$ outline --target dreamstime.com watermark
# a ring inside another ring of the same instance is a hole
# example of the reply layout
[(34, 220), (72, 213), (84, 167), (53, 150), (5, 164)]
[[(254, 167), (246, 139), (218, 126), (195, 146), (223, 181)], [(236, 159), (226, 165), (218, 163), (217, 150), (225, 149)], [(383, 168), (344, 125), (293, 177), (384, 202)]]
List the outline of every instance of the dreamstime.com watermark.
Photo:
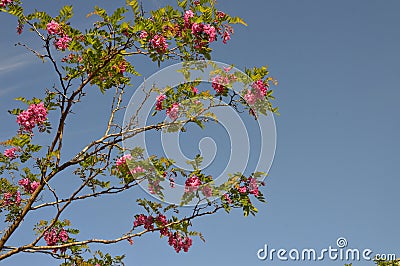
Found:
[(264, 248), (257, 250), (257, 256), (259, 260), (267, 260), (271, 261), (275, 260), (284, 261), (321, 261), (325, 260), (340, 261), (357, 261), (387, 260), (389, 261), (396, 260), (396, 254), (379, 254), (375, 253), (370, 249), (366, 249), (348, 248), (348, 243), (346, 239), (342, 237), (339, 237), (336, 242), (336, 246), (330, 246), (326, 248), (320, 249), (307, 248), (303, 249), (277, 249), (271, 248), (265, 243)]

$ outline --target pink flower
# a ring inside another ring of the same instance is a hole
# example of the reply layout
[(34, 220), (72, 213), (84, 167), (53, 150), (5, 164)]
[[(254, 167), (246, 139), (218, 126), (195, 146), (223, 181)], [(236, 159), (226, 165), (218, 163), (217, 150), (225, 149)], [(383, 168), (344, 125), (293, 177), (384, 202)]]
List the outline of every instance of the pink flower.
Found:
[(124, 61), (122, 61), (117, 65), (119, 66), (115, 65), (111, 68), (118, 70), (120, 74), (123, 74), (126, 70), (126, 61), (122, 60)]
[(155, 194), (160, 191), (160, 185), (159, 187), (160, 180), (157, 180), (153, 181), (149, 180), (148, 187), (150, 194)]
[(31, 192), (29, 193), (33, 193), (38, 187), (40, 183), (36, 181), (35, 181), (31, 183), (30, 186), (30, 190)]
[(210, 186), (209, 188), (208, 184), (206, 187), (205, 185), (202, 189), (202, 192), (205, 197), (211, 197), (212, 195), (212, 190)]
[(126, 160), (132, 160), (132, 158), (131, 154), (128, 154), (124, 155), (118, 159), (117, 158), (116, 165), (118, 167), (122, 165), (125, 165), (126, 164)]
[(215, 41), (216, 37), (216, 30), (214, 26), (206, 25), (204, 27), (204, 32), (209, 35), (209, 41), (210, 43), (214, 41)]
[(44, 238), (48, 246), (53, 246), (57, 244), (58, 240), (57, 234), (55, 229), (53, 228), (50, 230), (45, 232), (44, 234)]
[(163, 94), (159, 94), (161, 95), (157, 96), (156, 110), (160, 111), (161, 109), (162, 111), (162, 103), (166, 98), (167, 97)]
[(198, 94), (198, 89), (196, 87), (192, 87), (192, 91), (194, 94)]
[(150, 41), (154, 49), (155, 49), (159, 52), (165, 53), (168, 47), (168, 45), (164, 36), (160, 35), (155, 35)]
[(243, 194), (246, 193), (247, 190), (246, 187), (243, 186), (239, 188), (238, 191)]
[(122, 75), (126, 70), (126, 63), (127, 62), (123, 61), (119, 64), (118, 68), (119, 66), (119, 70)]
[(223, 68), (226, 73), (230, 72), (230, 71), (232, 68), (232, 66), (228, 66), (230, 67), (223, 67)]
[(247, 90), (249, 91), (245, 94), (244, 98), (249, 105), (254, 105), (255, 101), (256, 103), (257, 97), (250, 91), (252, 90)]
[(140, 34), (140, 38), (142, 39), (146, 39), (148, 37), (148, 33), (144, 30), (142, 30)]
[(25, 188), (25, 187), (29, 187), (30, 183), (30, 180), (27, 178), (25, 178), (18, 181), (18, 183), (19, 185)]
[(130, 171), (131, 174), (142, 173), (146, 170), (140, 166), (138, 166), (136, 167)]
[(56, 21), (52, 20), (51, 22), (47, 24), (47, 30), (49, 34), (58, 34), (60, 31), (60, 26)]
[(227, 31), (225, 31), (223, 37), (223, 43), (226, 44), (228, 40), (232, 39), (231, 38), (230, 33)]
[(195, 16), (194, 15), (194, 14), (192, 10), (187, 10), (186, 12), (185, 10), (184, 17), (184, 26), (185, 28), (189, 28), (190, 26), (190, 21), (189, 19)]
[(178, 116), (179, 108), (179, 103), (175, 103), (168, 109), (167, 109), (166, 113), (170, 118), (172, 120), (176, 120)]
[(68, 48), (69, 44), (69, 43), (72, 39), (67, 35), (63, 35), (63, 37), (59, 38), (55, 43), (56, 48), (63, 51), (67, 48)]
[(7, 7), (5, 6), (13, 2), (13, 0), (1, 0), (0, 5), (0, 7)]
[(170, 187), (173, 188), (175, 187), (175, 181), (173, 177), (170, 177), (169, 179), (170, 183)]
[(225, 13), (221, 11), (217, 11), (217, 16), (220, 18), (224, 18), (225, 17)]
[(212, 79), (212, 86), (217, 93), (218, 94), (222, 94), (224, 92), (225, 88), (225, 86), (229, 84), (229, 79), (226, 77), (220, 76), (218, 75), (213, 78)]
[(12, 203), (11, 198), (13, 195), (11, 193), (7, 192), (3, 194), (3, 203), (5, 206), (13, 204)]
[(25, 178), (18, 181), (18, 184), (23, 187), (26, 193), (28, 193), (32, 194), (38, 187), (40, 183), (36, 181), (31, 182), (28, 178)]
[[(20, 192), (18, 191), (17, 190), (14, 194), (7, 192), (3, 194), (3, 205), (6, 206), (11, 205), (15, 203), (16, 205), (20, 205), (21, 199)], [(12, 198), (15, 197), (15, 199)], [(12, 201), (14, 200), (15, 202)]]
[(258, 190), (257, 180), (254, 178), (249, 178), (249, 190), (250, 194), (252, 194), (256, 196), (259, 194), (259, 188)]
[(18, 206), (19, 205), (21, 201), (21, 198), (20, 191), (17, 191), (16, 193), (16, 197), (15, 202)]
[[(58, 244), (58, 243), (62, 244), (67, 242), (69, 238), (68, 234), (66, 230), (62, 228), (61, 229), (58, 233), (55, 228), (52, 228), (52, 229), (45, 232), (44, 234), (44, 238), (48, 246), (54, 246)], [(60, 248), (61, 253), (62, 252), (65, 252), (66, 248)], [(58, 249), (53, 249), (53, 252), (56, 252), (57, 250)]]
[(63, 229), (61, 229), (61, 232), (60, 230), (58, 237), (59, 235), (59, 237), (62, 242), (66, 242), (67, 241), (69, 237), (67, 231)]
[(193, 23), (191, 30), (192, 28), (192, 34), (196, 35), (202, 32), (203, 30), (203, 26), (205, 26), (201, 23), (199, 24), (197, 23)]
[(136, 227), (140, 226), (144, 224), (147, 218), (144, 214), (139, 214), (141, 215), (137, 215), (135, 218), (134, 225), (134, 227)]
[(31, 104), (28, 109), (20, 113), (17, 117), (17, 122), (20, 126), (21, 130), (30, 133), (32, 133), (33, 128), (37, 125), (38, 125), (40, 130), (45, 130), (41, 127), (47, 119), (47, 110), (44, 106), (44, 103), (40, 102), (42, 103), (36, 104)]
[(19, 35), (22, 34), (23, 29), (24, 25), (25, 24), (19, 23), (18, 24), (18, 25), (16, 29), (16, 30)]
[(186, 19), (184, 20), (194, 17), (194, 12), (192, 10), (189, 10), (185, 11), (184, 17)]
[(266, 87), (261, 79), (258, 80), (252, 84), (252, 88), (255, 89), (255, 90), (260, 96), (258, 97), (263, 98), (265, 96), (266, 96), (268, 88)]
[(151, 231), (152, 230), (154, 229), (154, 218), (152, 216), (148, 216), (145, 221), (144, 224), (144, 228)]
[(202, 184), (200, 179), (196, 176), (194, 175), (186, 180), (185, 185), (185, 192), (193, 192), (197, 190), (201, 184)]
[(257, 100), (263, 100), (265, 97), (267, 93), (268, 87), (264, 85), (263, 81), (261, 80), (262, 79), (258, 80), (252, 84), (253, 91), (249, 90), (248, 91), (244, 97), (247, 102), (249, 105), (253, 105), (256, 101)]
[(6, 150), (5, 150), (3, 154), (11, 160), (17, 158), (18, 156), (14, 153), (19, 150), (17, 149), (19, 148), (13, 147), (11, 148)]
[(174, 248), (177, 253), (179, 253), (183, 248), (184, 252), (188, 252), (188, 251), (192, 244), (192, 240), (190, 237), (186, 237), (183, 239), (181, 235), (177, 232), (174, 233), (170, 232), (169, 235), (168, 244)]
[(232, 203), (232, 201), (229, 196), (229, 195), (225, 193), (224, 195), (223, 195), (225, 200), (230, 204)]
[(159, 214), (156, 218), (156, 220), (162, 224), (162, 225), (166, 225), (168, 222), (165, 215)]

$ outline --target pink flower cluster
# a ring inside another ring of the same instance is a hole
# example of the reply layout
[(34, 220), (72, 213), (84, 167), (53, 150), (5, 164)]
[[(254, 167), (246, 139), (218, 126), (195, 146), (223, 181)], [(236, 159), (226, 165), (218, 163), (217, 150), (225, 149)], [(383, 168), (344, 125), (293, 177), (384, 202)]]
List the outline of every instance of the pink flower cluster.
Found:
[(210, 186), (207, 185), (202, 188), (202, 192), (205, 197), (211, 197), (212, 195), (212, 190)]
[(18, 181), (18, 184), (23, 187), (26, 193), (30, 193), (31, 194), (36, 190), (40, 183), (36, 181), (31, 182), (28, 178), (25, 178)]
[[(154, 231), (154, 223), (156, 223), (161, 227), (165, 226), (169, 223), (165, 215), (159, 214), (154, 218), (153, 216), (147, 216), (143, 214), (142, 214), (135, 216), (134, 227), (142, 226), (143, 225), (146, 230)], [(168, 227), (163, 227), (165, 228), (160, 229), (160, 234), (164, 236), (168, 236), (169, 232)]]
[(145, 172), (145, 169), (143, 167), (139, 166), (136, 167), (131, 170), (130, 171), (131, 174), (141, 173)]
[(44, 102), (42, 102), (38, 104), (31, 104), (28, 108), (28, 109), (20, 113), (17, 117), (17, 122), (20, 126), (22, 131), (26, 131), (27, 132), (32, 133), (33, 128), (37, 125), (39, 126), (39, 130), (43, 131), (45, 129), (42, 127), (47, 118), (47, 110), (44, 106)]
[[(259, 190), (258, 185), (256, 178), (250, 177), (247, 180), (245, 185), (238, 188), (238, 191), (243, 194), (247, 192), (256, 196), (259, 194)], [(260, 184), (263, 185), (263, 183)]]
[(57, 41), (55, 43), (56, 48), (63, 51), (67, 48), (68, 48), (69, 44), (69, 43), (72, 39), (67, 35), (62, 36), (61, 38), (57, 39)]
[(51, 35), (60, 33), (61, 29), (59, 23), (55, 22), (57, 21), (52, 20), (51, 22), (46, 25), (47, 26), (47, 30), (50, 35), (51, 33)]
[[(44, 234), (44, 238), (48, 246), (54, 246), (58, 244), (58, 243), (62, 244), (67, 242), (69, 238), (68, 233), (65, 229), (61, 228), (61, 229), (59, 232), (57, 229), (53, 228), (50, 230), (45, 232)], [(66, 248), (60, 248), (60, 250), (61, 252), (65, 252)], [(53, 249), (54, 254), (57, 250), (58, 249)]]
[[(189, 10), (184, 13), (184, 28), (188, 28), (191, 29), (192, 33), (197, 39), (195, 49), (199, 49), (203, 48), (203, 46), (216, 40), (217, 34), (218, 33), (216, 32), (221, 33), (221, 29), (219, 28), (217, 29), (213, 26), (208, 24), (198, 23), (191, 23), (190, 20), (194, 15), (193, 11)], [(230, 38), (231, 40), (231, 33), (233, 32), (231, 28), (227, 27), (224, 31), (222, 35), (222, 40), (225, 45)], [(198, 40), (202, 37), (207, 37), (202, 34), (204, 33), (209, 36), (208, 37), (208, 42), (202, 42)], [(217, 15), (220, 19), (225, 17), (225, 13), (218, 10)]]
[[(168, 224), (168, 220), (167, 220), (166, 216), (165, 216), (161, 214), (160, 214), (156, 217), (156, 221), (162, 226), (166, 226)], [(168, 227), (163, 227), (165, 228), (160, 229), (160, 234), (164, 236), (168, 236), (169, 234), (169, 232)]]
[(15, 147), (11, 147), (13, 148), (7, 149), (5, 150), (3, 154), (11, 160), (16, 158), (18, 157), (15, 152), (19, 150), (19, 149)]
[(250, 178), (248, 179), (249, 183), (248, 187), (249, 189), (249, 193), (255, 195), (256, 197), (259, 193), (259, 191), (257, 181), (255, 178)]
[(170, 232), (169, 235), (168, 244), (174, 248), (177, 253), (178, 253), (183, 249), (184, 252), (188, 252), (188, 251), (192, 244), (192, 240), (191, 238), (186, 236), (185, 238), (182, 237), (180, 233), (176, 232), (174, 233)]
[(0, 5), (0, 7), (5, 7), (9, 4), (13, 2), (13, 0), (1, 0)]
[[(169, 231), (168, 227), (165, 227), (168, 223), (166, 216), (162, 214), (158, 214), (156, 217), (150, 216), (152, 215), (147, 216), (143, 214), (135, 215), (134, 227), (142, 226), (143, 225), (146, 230), (153, 231), (155, 222), (159, 227), (163, 227), (163, 228), (160, 229), (160, 236), (168, 236), (168, 242), (170, 246), (174, 247), (175, 251), (178, 253), (183, 249), (186, 253), (192, 245), (192, 238), (188, 237), (183, 238), (180, 233), (177, 232), (173, 233)], [(131, 244), (134, 241), (130, 240)]]
[(197, 37), (201, 37), (200, 36), (203, 32), (208, 35), (208, 40), (210, 43), (216, 40), (216, 31), (215, 27), (208, 24), (198, 23), (193, 23), (191, 27), (192, 33), (194, 35)]
[(162, 106), (163, 101), (166, 99), (166, 95), (162, 94), (161, 93), (158, 97), (157, 95), (156, 111), (157, 110), (159, 111), (163, 109)]
[(126, 161), (128, 160), (132, 160), (132, 158), (131, 154), (128, 154), (124, 155), (118, 159), (117, 158), (116, 165), (118, 167), (122, 165), (126, 165)]
[(268, 88), (264, 84), (262, 80), (260, 80), (262, 79), (258, 80), (252, 84), (253, 89), (255, 89), (257, 93), (262, 94), (260, 95), (266, 96)]
[(169, 178), (170, 183), (170, 187), (173, 188), (175, 188), (175, 179), (172, 177)]
[(19, 35), (22, 34), (23, 29), (24, 25), (24, 23), (23, 25), (20, 21), (17, 26), (16, 30)]
[(172, 119), (170, 120), (176, 120), (178, 116), (179, 110), (179, 103), (173, 103), (171, 107), (166, 110), (166, 114)]
[(223, 35), (223, 43), (226, 44), (228, 40), (232, 39), (231, 38), (231, 36), (229, 32), (227, 31), (225, 31)]
[(149, 180), (148, 187), (150, 194), (157, 194), (155, 193), (160, 192), (161, 186), (160, 188), (159, 182), (160, 184), (160, 180), (154, 180), (156, 181)]
[(197, 45), (196, 46), (197, 49), (201, 49), (205, 44), (210, 43), (216, 41), (217, 31), (215, 27), (208, 24), (198, 23), (194, 23), (192, 24), (189, 19), (194, 17), (194, 12), (191, 10), (186, 10), (184, 14), (184, 28), (189, 29), (191, 29), (192, 33), (197, 39), (201, 39), (202, 36), (206, 37), (205, 36), (201, 34), (205, 33), (208, 37), (208, 42), (203, 43), (198, 40), (196, 40)]
[(156, 34), (150, 41), (150, 42), (154, 49), (155, 49), (160, 53), (165, 53), (168, 47), (168, 45), (164, 36)]
[(222, 76), (218, 75), (212, 78), (212, 86), (217, 93), (218, 94), (222, 94), (226, 88), (226, 84), (227, 86), (229, 83), (229, 78), (226, 76)]
[(268, 87), (264, 85), (264, 84), (262, 80), (255, 81), (252, 85), (253, 90), (248, 90), (246, 94), (245, 93), (244, 98), (249, 105), (254, 105), (257, 100), (263, 100), (265, 97), (267, 93)]
[(187, 10), (186, 12), (185, 10), (184, 17), (184, 26), (185, 28), (189, 28), (191, 23), (190, 22), (190, 18), (193, 18), (194, 16), (194, 14), (192, 10)]
[(118, 65), (115, 65), (111, 68), (118, 70), (120, 74), (123, 74), (126, 70), (126, 61), (122, 60)]
[(141, 214), (134, 217), (136, 218), (134, 222), (134, 227), (137, 227), (143, 225), (145, 229), (150, 231), (154, 230), (154, 220), (153, 216), (147, 216), (143, 214)]
[(209, 37), (209, 41), (210, 43), (216, 40), (216, 30), (214, 26), (206, 25), (204, 27), (204, 31)]
[(14, 192), (13, 194), (9, 192), (4, 193), (3, 198), (3, 205), (7, 206), (12, 205), (14, 204), (19, 205), (21, 201), (21, 196), (19, 191)]
[(55, 34), (60, 36), (54, 43), (57, 49), (64, 51), (67, 47), (68, 49), (69, 44), (72, 40), (62, 29), (60, 25), (56, 21), (52, 20), (51, 22), (46, 25), (47, 30), (50, 35), (55, 35)]
[(221, 11), (217, 11), (217, 16), (220, 18), (224, 18), (225, 17), (225, 13)]
[(146, 31), (142, 30), (140, 34), (140, 38), (142, 39), (146, 39), (148, 37), (148, 33)]
[(62, 62), (69, 62), (74, 63), (72, 62), (77, 62), (81, 63), (83, 60), (83, 59), (80, 55), (71, 53), (67, 56), (62, 58), (61, 61)]
[(238, 188), (238, 191), (243, 194), (247, 192), (247, 190), (245, 186), (242, 186)]
[(199, 187), (202, 183), (201, 181), (197, 176), (193, 175), (193, 176), (188, 178), (185, 182), (185, 190), (184, 188), (185, 193), (190, 192), (195, 192)]
[(229, 194), (225, 193), (223, 196), (225, 201), (226, 200), (230, 205), (232, 202), (232, 201), (229, 195)]

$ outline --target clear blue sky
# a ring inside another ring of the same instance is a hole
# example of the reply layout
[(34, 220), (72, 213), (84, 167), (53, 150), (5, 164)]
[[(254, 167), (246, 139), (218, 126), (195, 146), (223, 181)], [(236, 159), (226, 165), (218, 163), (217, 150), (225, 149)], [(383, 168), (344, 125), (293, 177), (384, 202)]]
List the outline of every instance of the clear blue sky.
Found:
[[(276, 249), (309, 248), (321, 249), (334, 246), (338, 237), (346, 237), (350, 248), (369, 249), (382, 253), (396, 253), (400, 257), (399, 199), (400, 131), (400, 74), (400, 29), (400, 1), (343, 0), (331, 1), (322, 0), (237, 1), (219, 0), (219, 7), (228, 13), (243, 17), (249, 26), (238, 26), (228, 48), (219, 43), (215, 47), (213, 60), (234, 64), (239, 68), (268, 64), (272, 75), (280, 81), (276, 94), (281, 116), (277, 118), (278, 142), (275, 160), (263, 191), (268, 201), (268, 205), (259, 205), (259, 216), (243, 218), (238, 211), (229, 216), (223, 213), (195, 221), (194, 227), (205, 234), (206, 244), (197, 239), (188, 254), (178, 254), (155, 234), (136, 239), (133, 247), (125, 242), (108, 248), (115, 255), (127, 253), (126, 265), (302, 265), (300, 262), (259, 261), (255, 253), (266, 244)], [(21, 48), (13, 46), (15, 42), (24, 41), (34, 45), (40, 45), (27, 33), (20, 37), (15, 34), (16, 20), (2, 13), (0, 17), (1, 26), (0, 55), (0, 119), (1, 123), (0, 138), (5, 139), (15, 132), (14, 118), (5, 112), (13, 106), (13, 98), (23, 95), (29, 97), (36, 95), (44, 88), (52, 86), (55, 80), (50, 68), (29, 55)], [(108, 197), (95, 204), (88, 202), (71, 209), (70, 218), (83, 232), (83, 236), (91, 237), (101, 229), (101, 237), (111, 237), (131, 224), (136, 205), (130, 199), (144, 193), (138, 189), (115, 199)], [(91, 137), (100, 121), (98, 113), (107, 102), (94, 92), (93, 99), (85, 102), (86, 109), (70, 123), (70, 143), (82, 144)], [(54, 15), (57, 6), (73, 3), (78, 16), (73, 22), (85, 26), (84, 16), (95, 3), (111, 9), (126, 1), (28, 1), (28, 7), (45, 8)], [(1, 265), (55, 265), (45, 256), (19, 255), (5, 261)], [(137, 68), (145, 77), (156, 71), (157, 67), (141, 59)], [(18, 243), (31, 237), (22, 228), (14, 242)], [(324, 261), (306, 264), (317, 265), (345, 265), (341, 262)], [(151, 9), (161, 6), (164, 1), (153, 0), (146, 3)], [(58, 185), (71, 183), (66, 176)], [(107, 211), (113, 211), (119, 215), (106, 216)], [(352, 265), (367, 265), (364, 261)]]

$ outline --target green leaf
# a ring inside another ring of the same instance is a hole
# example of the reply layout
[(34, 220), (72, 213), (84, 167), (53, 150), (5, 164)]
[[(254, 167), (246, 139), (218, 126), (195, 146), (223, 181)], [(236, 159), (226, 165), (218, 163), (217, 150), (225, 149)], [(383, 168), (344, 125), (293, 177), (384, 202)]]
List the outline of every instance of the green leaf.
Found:
[(9, 5), (9, 9), (8, 11), (4, 9), (2, 9), (2, 11), (7, 12), (10, 14), (15, 16), (21, 19), (23, 19), (24, 15), (23, 14), (23, 8), (21, 6), (17, 5)]
[(178, 1), (178, 6), (185, 10), (187, 9), (187, 0), (182, 0), (184, 1)]
[(60, 22), (64, 22), (72, 18), (73, 14), (73, 7), (69, 5), (65, 5), (59, 12), (59, 16), (56, 17), (56, 21), (57, 20)]
[(240, 17), (232, 17), (229, 19), (229, 23), (236, 24), (241, 24), (247, 26), (247, 22), (246, 24)]
[(140, 16), (139, 5), (138, 1), (136, 0), (126, 0), (126, 4), (131, 7), (132, 10), (135, 15), (135, 17), (139, 17)]

